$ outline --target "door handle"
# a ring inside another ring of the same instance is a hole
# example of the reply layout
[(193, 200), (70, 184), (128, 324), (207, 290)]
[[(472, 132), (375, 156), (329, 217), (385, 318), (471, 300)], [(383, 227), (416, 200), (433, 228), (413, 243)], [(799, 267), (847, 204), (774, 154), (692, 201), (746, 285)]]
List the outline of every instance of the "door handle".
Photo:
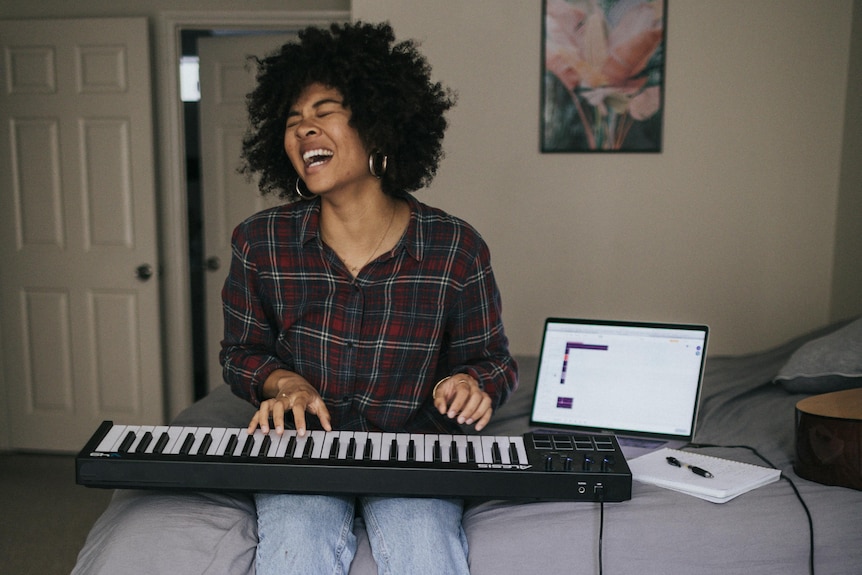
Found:
[(137, 279), (142, 282), (146, 282), (153, 276), (154, 272), (152, 265), (145, 263), (138, 266), (135, 271)]
[(219, 270), (221, 266), (221, 262), (219, 257), (215, 256), (211, 256), (205, 260), (202, 266), (204, 271), (215, 271)]

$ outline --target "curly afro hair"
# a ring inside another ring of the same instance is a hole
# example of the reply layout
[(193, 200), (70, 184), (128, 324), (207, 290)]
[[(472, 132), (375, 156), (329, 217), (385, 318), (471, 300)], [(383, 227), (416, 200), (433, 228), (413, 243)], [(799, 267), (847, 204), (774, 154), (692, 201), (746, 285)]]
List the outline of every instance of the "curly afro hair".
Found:
[(351, 122), (368, 150), (379, 150), (388, 156), (387, 170), (381, 181), (383, 192), (399, 198), (428, 184), (434, 177), (443, 154), (442, 141), (447, 124), (444, 114), (455, 104), (455, 95), (430, 79), (431, 68), (412, 40), (396, 43), (391, 25), (357, 23), (345, 25), (334, 24), (328, 29), (310, 27), (298, 33), (299, 41), (287, 43), (270, 56), (257, 60), (257, 88), (247, 96), (250, 128), (243, 140), (242, 156), (245, 161), (241, 171), (247, 175), (258, 173), (260, 192), (291, 200), (298, 198), (295, 188), (298, 175), (283, 150), (287, 113), (305, 88), (315, 82), (339, 91), (351, 113)]

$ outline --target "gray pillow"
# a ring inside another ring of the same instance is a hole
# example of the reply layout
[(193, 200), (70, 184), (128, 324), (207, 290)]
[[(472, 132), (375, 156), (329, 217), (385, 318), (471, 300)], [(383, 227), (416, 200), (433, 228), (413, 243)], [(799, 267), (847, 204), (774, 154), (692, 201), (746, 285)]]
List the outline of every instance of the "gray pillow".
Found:
[(843, 390), (862, 386), (862, 317), (827, 335), (808, 342), (799, 348), (782, 368), (774, 380), (791, 393), (824, 393)]

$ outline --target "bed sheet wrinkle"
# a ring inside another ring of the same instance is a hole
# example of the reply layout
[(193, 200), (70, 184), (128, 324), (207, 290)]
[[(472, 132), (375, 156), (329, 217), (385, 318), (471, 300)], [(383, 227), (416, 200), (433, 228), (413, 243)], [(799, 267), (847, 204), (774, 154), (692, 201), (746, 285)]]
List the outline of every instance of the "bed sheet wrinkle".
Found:
[(78, 559), (73, 575), (130, 575), (144, 573), (151, 575), (198, 574), (202, 575), (241, 574), (252, 572), (256, 537), (256, 523), (253, 502), (246, 496), (235, 497), (224, 494), (156, 492), (123, 490), (117, 491), (108, 509), (94, 526)]
[[(498, 502), (489, 502), (473, 508), (465, 513), (464, 524), (469, 543), (471, 575), (496, 575), (512, 573), (578, 573), (580, 568), (586, 568), (593, 563), (589, 557), (581, 557), (581, 552), (597, 548), (599, 519), (598, 504), (592, 503), (557, 502), (543, 502), (508, 505)], [(595, 573), (587, 569), (584, 573)]]

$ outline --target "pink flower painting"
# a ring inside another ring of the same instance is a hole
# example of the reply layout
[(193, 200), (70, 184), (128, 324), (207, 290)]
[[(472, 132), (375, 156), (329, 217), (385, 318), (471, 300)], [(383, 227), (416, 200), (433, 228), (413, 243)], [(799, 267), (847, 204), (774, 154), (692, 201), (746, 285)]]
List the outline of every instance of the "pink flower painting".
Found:
[(544, 0), (544, 60), (542, 118), (542, 150), (546, 152), (608, 151), (629, 151), (656, 152), (661, 150), (664, 54), (664, 26), (665, 0)]

